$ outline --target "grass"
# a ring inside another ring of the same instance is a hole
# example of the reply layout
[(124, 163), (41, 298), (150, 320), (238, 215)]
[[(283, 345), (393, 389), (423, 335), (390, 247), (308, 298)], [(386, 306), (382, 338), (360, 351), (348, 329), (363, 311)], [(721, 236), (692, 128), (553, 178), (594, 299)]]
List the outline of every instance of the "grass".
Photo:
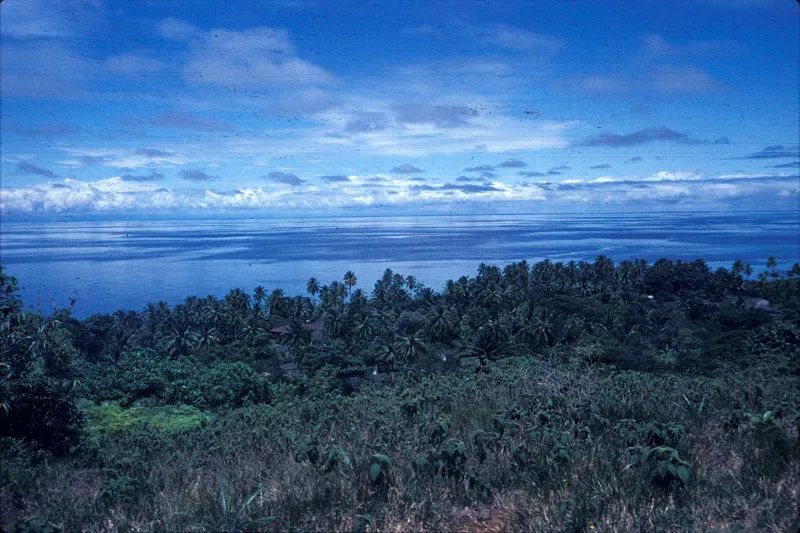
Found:
[(210, 423), (213, 417), (211, 413), (192, 406), (182, 405), (171, 405), (151, 407), (141, 406), (135, 406), (124, 408), (117, 402), (103, 402), (99, 405), (84, 400), (79, 407), (84, 414), (87, 424), (87, 433), (93, 437), (106, 436), (112, 436), (123, 433), (139, 431), (150, 428), (166, 434), (174, 434), (202, 427)]

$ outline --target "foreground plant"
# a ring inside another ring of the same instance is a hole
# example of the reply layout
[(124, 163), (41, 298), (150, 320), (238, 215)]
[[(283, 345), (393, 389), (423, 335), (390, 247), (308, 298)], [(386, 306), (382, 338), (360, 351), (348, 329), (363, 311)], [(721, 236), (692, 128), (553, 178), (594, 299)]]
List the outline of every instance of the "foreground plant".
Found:
[(684, 486), (689, 482), (691, 464), (681, 458), (677, 450), (666, 446), (659, 446), (651, 448), (647, 448), (640, 446), (634, 446), (627, 449), (630, 461), (629, 466), (638, 465), (648, 469), (648, 480), (656, 486), (668, 487), (674, 483), (680, 486)]

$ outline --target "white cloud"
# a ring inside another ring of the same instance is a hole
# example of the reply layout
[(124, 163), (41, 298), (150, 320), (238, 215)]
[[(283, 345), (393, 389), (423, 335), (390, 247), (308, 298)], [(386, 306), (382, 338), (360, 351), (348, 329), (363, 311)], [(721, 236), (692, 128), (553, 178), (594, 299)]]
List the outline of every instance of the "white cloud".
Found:
[(118, 177), (92, 182), (69, 180), (26, 187), (0, 189), (0, 209), (5, 213), (148, 211), (164, 209), (198, 211), (213, 209), (235, 210), (239, 209), (260, 210), (386, 205), (441, 204), (464, 202), (518, 202), (585, 203), (684, 202), (698, 206), (708, 202), (759, 197), (797, 197), (799, 191), (796, 178), (791, 176), (725, 177), (702, 179), (691, 173), (665, 172), (645, 178), (625, 178), (618, 181), (608, 176), (589, 182), (573, 179), (558, 183), (551, 182), (537, 184), (494, 182), (479, 185), (448, 182), (421, 182), (412, 178), (399, 178), (388, 175), (368, 176), (350, 175), (348, 181), (337, 181), (319, 185), (310, 183), (294, 188), (275, 186), (242, 187), (231, 191), (204, 189), (166, 189), (152, 183), (130, 182)]
[(319, 87), (304, 87), (283, 93), (273, 95), (266, 104), (266, 111), (271, 114), (285, 117), (290, 116), (294, 117), (301, 116), (313, 116), (323, 112), (328, 111), (341, 105), (342, 100), (339, 96)]
[(5, 189), (0, 190), (0, 211), (44, 212), (97, 211), (146, 209), (151, 207), (150, 202), (143, 202), (142, 194), (157, 190), (153, 185), (125, 182), (118, 177), (91, 183), (67, 179), (62, 182), (51, 183), (29, 187)]
[[(700, 68), (693, 66), (681, 66), (665, 65), (653, 69), (644, 74), (625, 72), (583, 76), (570, 79), (563, 82), (563, 86), (579, 92), (588, 92), (601, 95), (618, 96), (624, 96), (633, 93), (655, 93), (668, 96), (687, 94), (706, 93), (718, 90), (721, 84)], [(668, 42), (661, 45), (668, 46)]]
[(664, 56), (680, 56), (703, 55), (728, 52), (738, 49), (741, 45), (735, 41), (729, 40), (697, 40), (689, 41), (682, 45), (668, 41), (663, 36), (656, 34), (649, 34), (643, 37), (644, 46), (644, 50), (650, 54)]
[(736, 173), (734, 174), (724, 174), (717, 177), (720, 179), (729, 180), (748, 179), (752, 180), (761, 179), (773, 179), (778, 178), (791, 177), (790, 175), (783, 173), (758, 174), (746, 173)]
[(683, 67), (665, 66), (652, 73), (651, 78), (652, 86), (659, 92), (674, 94), (689, 93), (701, 93), (713, 91), (718, 88), (719, 84), (710, 76), (702, 70), (696, 67), (691, 66)]
[(102, 67), (110, 73), (115, 74), (119, 74), (134, 78), (149, 74), (160, 72), (166, 68), (166, 64), (159, 60), (134, 54), (125, 54), (117, 56), (111, 57), (102, 62)]
[[(117, 193), (133, 193), (152, 192), (160, 188), (152, 184), (126, 181), (119, 177), (114, 177), (90, 183), (90, 186), (102, 193), (116, 194)], [(67, 183), (72, 184), (82, 183), (75, 180), (66, 180)]]
[(563, 45), (562, 41), (523, 29), (500, 24), (486, 28), (473, 30), (482, 42), (486, 44), (521, 51), (527, 51), (537, 49), (547, 53), (554, 53)]
[[(397, 108), (386, 103), (372, 102), (373, 106), (367, 108), (371, 112), (384, 118), (380, 128), (356, 128), (349, 131), (342, 127), (358, 119), (363, 113), (365, 106), (354, 106), (321, 114), (317, 118), (324, 124), (312, 139), (315, 146), (336, 150), (355, 149), (368, 154), (408, 157), (419, 157), (438, 154), (455, 154), (475, 151), (478, 146), (481, 151), (497, 153), (565, 147), (568, 143), (563, 134), (574, 122), (542, 121), (533, 121), (501, 114), (476, 112), (460, 115), (456, 119), (444, 120), (435, 116), (438, 109), (450, 110), (465, 107), (449, 105), (445, 103), (427, 105), (433, 111), (430, 121), (407, 122), (403, 114), (397, 114)], [(469, 107), (476, 110), (486, 108), (479, 103)]]
[(687, 171), (676, 171), (672, 172), (668, 171), (660, 171), (648, 177), (642, 178), (642, 181), (690, 181), (702, 179), (704, 175)]
[(322, 68), (297, 58), (287, 30), (261, 27), (238, 31), (218, 29), (207, 32), (189, 41), (189, 56), (183, 71), (185, 79), (191, 83), (212, 85), (235, 90), (257, 90), (277, 87), (310, 86), (333, 83), (334, 78)]
[(669, 42), (663, 37), (657, 34), (649, 34), (644, 37), (645, 50), (650, 53), (658, 55), (676, 55), (680, 53), (680, 49), (674, 44)]
[(0, 3), (0, 19), (2, 19), (2, 33), (4, 37), (11, 37), (19, 39), (66, 38), (75, 36), (75, 31), (70, 23), (70, 19), (67, 15), (68, 9), (77, 7), (79, 3), (74, 3), (72, 7), (65, 3), (42, 0), (26, 0), (22, 1), (8, 1)]

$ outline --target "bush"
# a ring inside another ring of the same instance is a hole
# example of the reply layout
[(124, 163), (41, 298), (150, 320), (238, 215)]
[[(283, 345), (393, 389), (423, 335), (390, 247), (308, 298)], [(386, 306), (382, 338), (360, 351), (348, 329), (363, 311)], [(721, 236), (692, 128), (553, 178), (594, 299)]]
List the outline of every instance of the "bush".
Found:
[(257, 403), (266, 403), (270, 401), (268, 381), (244, 363), (218, 363), (210, 367), (197, 366), (192, 359), (186, 358), (175, 360), (162, 357), (152, 350), (139, 350), (123, 355), (115, 373), (106, 373), (99, 381), (94, 393), (95, 401), (120, 401), (123, 406), (128, 406), (141, 399), (150, 398), (169, 404), (185, 404), (201, 408), (236, 407)]
[(43, 448), (58, 455), (69, 453), (78, 443), (83, 425), (83, 419), (76, 406), (72, 391), (69, 387), (52, 380), (39, 379), (14, 383), (11, 391), (8, 410), (0, 410), (0, 437), (9, 437), (36, 442)]
[(265, 378), (255, 373), (253, 369), (243, 363), (219, 363), (210, 368), (183, 374), (180, 378), (173, 383), (168, 398), (171, 403), (184, 403), (201, 407), (238, 407), (258, 403), (268, 403), (270, 399), (269, 385)]
[(3, 360), (0, 364), (0, 437), (10, 437), (36, 443), (44, 449), (59, 455), (69, 453), (78, 442), (83, 422), (75, 403), (75, 366), (79, 355), (72, 343), (72, 337), (59, 320), (23, 313), (20, 309), (15, 280), (6, 276), (0, 266), (0, 350)]

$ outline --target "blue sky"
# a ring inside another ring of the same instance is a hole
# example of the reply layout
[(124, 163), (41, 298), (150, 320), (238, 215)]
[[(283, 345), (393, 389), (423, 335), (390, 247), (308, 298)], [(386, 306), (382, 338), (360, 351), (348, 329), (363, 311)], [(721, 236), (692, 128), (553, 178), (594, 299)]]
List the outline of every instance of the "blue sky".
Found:
[(0, 6), (2, 98), (0, 208), (4, 216), (68, 213), (119, 216), (135, 213), (235, 214), (274, 213), (428, 213), (462, 209), (537, 212), (591, 209), (605, 210), (792, 209), (798, 206), (798, 116), (798, 5), (786, 0), (712, 0), (622, 3), (597, 1), (489, 2), (317, 2), (309, 1), (149, 2), (4, 0)]

